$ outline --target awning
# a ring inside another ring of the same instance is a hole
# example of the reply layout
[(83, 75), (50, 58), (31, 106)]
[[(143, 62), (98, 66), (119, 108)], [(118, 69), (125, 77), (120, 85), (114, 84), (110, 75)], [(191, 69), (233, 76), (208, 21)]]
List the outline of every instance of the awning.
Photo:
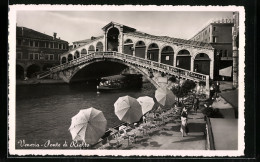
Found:
[(232, 73), (232, 66), (228, 66), (230, 67), (224, 68), (219, 70), (219, 75), (224, 76), (231, 77)]

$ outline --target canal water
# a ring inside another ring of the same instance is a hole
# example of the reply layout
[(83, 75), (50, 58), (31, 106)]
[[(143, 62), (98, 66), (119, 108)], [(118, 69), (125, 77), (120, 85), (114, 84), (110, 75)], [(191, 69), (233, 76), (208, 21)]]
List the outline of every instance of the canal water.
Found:
[(38, 147), (33, 145), (44, 144), (55, 143), (71, 142), (72, 141), (70, 133), (68, 129), (71, 123), (71, 118), (78, 113), (80, 109), (84, 109), (92, 107), (102, 111), (108, 122), (107, 128), (115, 126), (121, 123), (114, 113), (114, 107), (113, 105), (119, 97), (127, 95), (137, 98), (141, 96), (147, 96), (154, 97), (155, 87), (149, 83), (144, 83), (142, 88), (138, 90), (122, 90), (107, 92), (102, 92), (97, 95), (96, 86), (94, 85), (81, 84), (74, 85), (62, 84), (42, 85), (31, 85), (17, 86), (16, 91), (16, 149), (25, 148), (23, 144), (31, 144), (29, 148)]

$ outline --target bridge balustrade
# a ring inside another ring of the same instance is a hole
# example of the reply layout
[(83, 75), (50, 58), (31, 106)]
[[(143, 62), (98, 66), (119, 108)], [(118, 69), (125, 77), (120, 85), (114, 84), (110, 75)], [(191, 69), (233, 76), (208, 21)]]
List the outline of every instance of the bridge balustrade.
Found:
[[(112, 51), (108, 51), (104, 52), (96, 52), (88, 54), (78, 58), (74, 59), (69, 62), (53, 67), (50, 70), (51, 73), (53, 73), (67, 69), (87, 62), (95, 58), (101, 58), (99, 57), (106, 58), (104, 57), (112, 58), (116, 58), (127, 62), (136, 64), (147, 68), (156, 70), (161, 71), (163, 71), (172, 75), (178, 76), (190, 79), (195, 79), (200, 81), (204, 81), (207, 80), (206, 75), (194, 72), (169, 65), (138, 57), (130, 55)], [(43, 74), (46, 75), (46, 73)]]

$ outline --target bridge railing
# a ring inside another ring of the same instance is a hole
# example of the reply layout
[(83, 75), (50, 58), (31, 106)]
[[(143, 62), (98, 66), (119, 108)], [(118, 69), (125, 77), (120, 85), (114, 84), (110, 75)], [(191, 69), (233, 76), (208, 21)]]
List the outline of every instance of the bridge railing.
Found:
[(155, 61), (149, 60), (142, 58), (116, 52), (116, 53), (113, 54), (117, 57), (122, 58), (126, 60), (131, 60), (129, 61), (138, 64), (140, 64), (152, 69), (167, 73), (180, 76), (181, 77), (187, 77), (194, 78), (198, 80), (204, 81), (207, 79), (206, 75), (200, 73), (192, 72), (188, 70), (182, 69), (177, 67), (173, 67), (173, 66), (161, 63)]
[(112, 51), (107, 51), (105, 52), (94, 52), (83, 56), (72, 60), (66, 63), (53, 67), (50, 69), (50, 73), (53, 73), (64, 70), (68, 68), (82, 64), (91, 60), (95, 58), (115, 58), (123, 60), (121, 61), (126, 61), (130, 63), (132, 63), (151, 69), (178, 76), (187, 78), (194, 79), (201, 81), (206, 81), (207, 77), (203, 74), (194, 72), (169, 65), (146, 59), (130, 55)]

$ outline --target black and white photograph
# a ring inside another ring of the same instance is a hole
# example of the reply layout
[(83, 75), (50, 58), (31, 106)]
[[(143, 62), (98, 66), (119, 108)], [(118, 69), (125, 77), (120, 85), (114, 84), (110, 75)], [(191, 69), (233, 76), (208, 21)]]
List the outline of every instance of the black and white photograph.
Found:
[(244, 97), (245, 21), (244, 7), (234, 6), (134, 6), (129, 5), (115, 6), (103, 5), (11, 5), (9, 13), (9, 70), (9, 100), (8, 115), (9, 136), (8, 151), (11, 156), (40, 155), (129, 156), (243, 156), (245, 147), (244, 140), (244, 119), (245, 101)]

